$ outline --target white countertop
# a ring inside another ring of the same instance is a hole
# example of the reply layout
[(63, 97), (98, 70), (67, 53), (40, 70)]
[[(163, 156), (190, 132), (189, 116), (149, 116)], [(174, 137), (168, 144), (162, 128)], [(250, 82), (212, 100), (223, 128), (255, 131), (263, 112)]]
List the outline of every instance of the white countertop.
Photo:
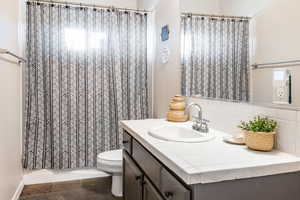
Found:
[(165, 165), (179, 176), (186, 184), (200, 184), (219, 182), (223, 181), (272, 175), (300, 171), (300, 158), (286, 153), (275, 150), (271, 152), (259, 152), (250, 150), (245, 146), (233, 145), (223, 142), (223, 137), (227, 135), (225, 132), (215, 131), (216, 135), (215, 139), (208, 142), (200, 143), (182, 143), (159, 140), (149, 135), (148, 131), (153, 128), (165, 125), (187, 126), (191, 126), (191, 122), (183, 123), (176, 123), (168, 122), (163, 119), (149, 119), (147, 120), (140, 120), (122, 121), (121, 126), (126, 130), (137, 140), (142, 144)]

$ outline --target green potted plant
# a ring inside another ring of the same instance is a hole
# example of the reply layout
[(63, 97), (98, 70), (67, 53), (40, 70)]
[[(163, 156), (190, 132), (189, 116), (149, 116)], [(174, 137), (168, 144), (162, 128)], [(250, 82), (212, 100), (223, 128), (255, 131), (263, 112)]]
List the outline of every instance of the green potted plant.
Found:
[(265, 151), (270, 151), (274, 148), (276, 131), (277, 127), (277, 122), (273, 120), (268, 119), (267, 117), (257, 116), (252, 121), (246, 122), (242, 121), (240, 125), (238, 127), (242, 129), (244, 131), (245, 135), (245, 142), (248, 147), (249, 148), (254, 150)]

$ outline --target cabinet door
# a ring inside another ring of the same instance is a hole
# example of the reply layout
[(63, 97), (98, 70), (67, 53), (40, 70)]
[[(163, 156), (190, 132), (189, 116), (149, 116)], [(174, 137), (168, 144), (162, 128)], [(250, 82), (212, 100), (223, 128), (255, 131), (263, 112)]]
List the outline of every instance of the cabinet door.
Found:
[(142, 186), (142, 180), (143, 178), (142, 173), (126, 152), (124, 152), (123, 157), (123, 164), (124, 168), (123, 175), (123, 186), (124, 200), (142, 200), (142, 191), (143, 193)]
[(154, 187), (147, 178), (145, 178), (143, 190), (143, 200), (164, 200), (161, 196), (156, 190)]
[(162, 165), (140, 144), (135, 140), (133, 140), (132, 145), (132, 157), (138, 164), (145, 173), (151, 180), (154, 185), (158, 188), (160, 187), (160, 178)]
[(171, 174), (164, 168), (163, 167), (161, 174), (161, 191), (166, 200), (189, 200), (191, 199), (190, 190), (188, 189), (182, 184)]

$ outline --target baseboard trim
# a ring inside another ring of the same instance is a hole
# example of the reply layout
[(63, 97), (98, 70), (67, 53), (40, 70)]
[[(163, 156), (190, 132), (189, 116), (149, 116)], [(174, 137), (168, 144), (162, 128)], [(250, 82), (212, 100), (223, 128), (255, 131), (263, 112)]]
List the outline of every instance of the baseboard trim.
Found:
[(21, 194), (24, 187), (24, 184), (23, 179), (18, 186), (16, 192), (15, 192), (13, 197), (12, 200), (18, 200)]

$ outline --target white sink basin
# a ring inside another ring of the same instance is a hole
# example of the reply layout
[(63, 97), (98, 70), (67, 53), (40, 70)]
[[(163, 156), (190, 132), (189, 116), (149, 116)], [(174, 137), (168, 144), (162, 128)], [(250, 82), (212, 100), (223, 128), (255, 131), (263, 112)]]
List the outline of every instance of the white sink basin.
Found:
[(155, 138), (162, 140), (177, 142), (190, 143), (195, 143), (206, 142), (215, 138), (215, 135), (211, 133), (203, 133), (196, 131), (191, 128), (178, 126), (164, 126), (162, 127), (154, 128), (149, 131), (149, 135), (150, 135)]

